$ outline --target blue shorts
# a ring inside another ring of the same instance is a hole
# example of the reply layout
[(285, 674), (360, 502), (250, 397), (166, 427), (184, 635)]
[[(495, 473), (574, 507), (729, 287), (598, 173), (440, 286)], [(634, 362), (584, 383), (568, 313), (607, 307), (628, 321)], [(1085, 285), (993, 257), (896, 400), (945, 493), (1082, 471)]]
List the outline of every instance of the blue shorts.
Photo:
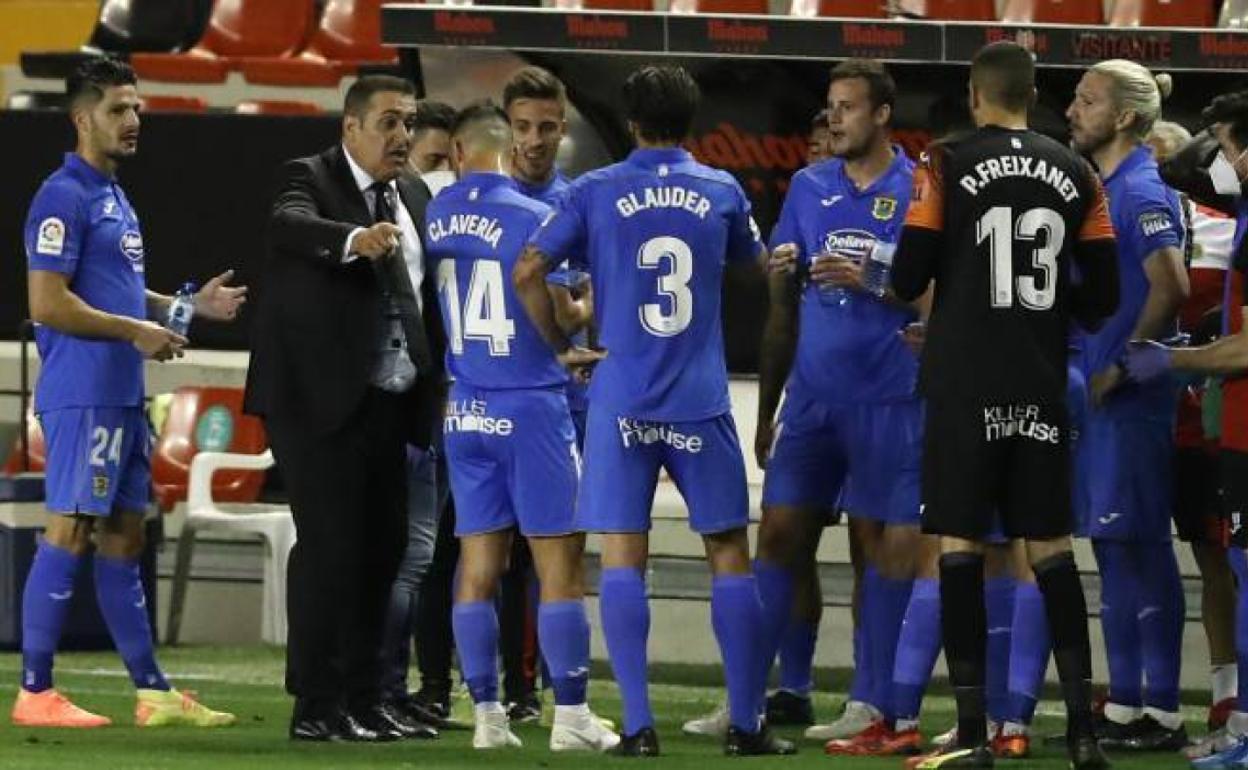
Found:
[(920, 505), (923, 409), (921, 401), (864, 405), (860, 404), (828, 405), (790, 389), (780, 413), (771, 454), (767, 463), (762, 500), (764, 505), (835, 507), (838, 503), (850, 516), (876, 520), (888, 524), (911, 525), (919, 522)]
[(46, 444), (46, 506), (51, 513), (108, 516), (115, 511), (144, 512), (149, 503), (151, 486), (150, 454), (151, 444), (150, 431), (142, 407), (87, 407), (58, 409), (40, 413), (39, 417)]
[(443, 432), (450, 484), (456, 510), (456, 536), (464, 536), (500, 531), (516, 526), (524, 536), (559, 536), (575, 532), (573, 521), (580, 464), (571, 417), (563, 389), (481, 390), (458, 384), (453, 387), (447, 401)]
[(703, 535), (743, 528), (748, 524), (748, 500), (744, 461), (731, 412), (705, 420), (685, 422), (650, 422), (619, 416), (590, 404), (587, 423), (584, 475), (577, 510), (577, 528), (588, 532), (639, 533), (650, 531), (653, 500), (660, 467), (667, 470), (687, 504), (691, 529)]
[(1110, 406), (1093, 411), (1088, 415), (1077, 451), (1078, 460), (1082, 463), (1080, 483), (1086, 509), (1084, 513), (1086, 535), (1090, 538), (1117, 541), (1168, 542), (1171, 538), (1172, 527), (1173, 481), (1172, 470), (1174, 451), (1173, 426), (1169, 421), (1127, 414)]

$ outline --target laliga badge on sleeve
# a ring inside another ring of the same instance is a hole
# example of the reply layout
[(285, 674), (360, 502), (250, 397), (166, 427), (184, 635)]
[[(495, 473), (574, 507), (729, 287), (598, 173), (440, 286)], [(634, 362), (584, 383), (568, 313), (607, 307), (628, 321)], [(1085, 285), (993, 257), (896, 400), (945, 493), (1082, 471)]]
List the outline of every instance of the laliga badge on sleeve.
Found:
[(61, 256), (64, 248), (65, 234), (65, 225), (61, 219), (54, 217), (47, 217), (39, 225), (35, 251), (39, 254), (50, 256)]

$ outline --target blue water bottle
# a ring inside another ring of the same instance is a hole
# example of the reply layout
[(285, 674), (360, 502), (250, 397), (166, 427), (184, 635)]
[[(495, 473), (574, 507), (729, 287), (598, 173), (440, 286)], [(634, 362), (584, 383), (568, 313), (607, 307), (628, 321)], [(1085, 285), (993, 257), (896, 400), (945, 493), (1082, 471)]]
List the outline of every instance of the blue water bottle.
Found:
[(183, 337), (187, 337), (194, 314), (194, 296), (198, 290), (197, 284), (190, 282), (185, 282), (177, 292), (170, 303), (165, 327)]

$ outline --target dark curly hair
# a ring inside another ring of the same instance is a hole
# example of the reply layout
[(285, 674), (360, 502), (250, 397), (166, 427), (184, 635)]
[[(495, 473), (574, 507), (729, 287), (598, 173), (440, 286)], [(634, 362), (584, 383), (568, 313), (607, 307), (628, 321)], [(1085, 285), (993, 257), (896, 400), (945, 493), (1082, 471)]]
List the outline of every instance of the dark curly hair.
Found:
[(1230, 135), (1240, 147), (1248, 148), (1248, 89), (1216, 97), (1202, 112), (1202, 120), (1206, 127), (1218, 123), (1227, 123), (1230, 127)]

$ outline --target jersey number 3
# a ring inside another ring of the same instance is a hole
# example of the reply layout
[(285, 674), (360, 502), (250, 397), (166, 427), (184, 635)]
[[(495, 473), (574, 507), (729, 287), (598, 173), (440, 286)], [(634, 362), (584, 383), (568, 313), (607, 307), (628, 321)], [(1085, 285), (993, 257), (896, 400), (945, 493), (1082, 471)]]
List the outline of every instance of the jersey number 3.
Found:
[(466, 298), (466, 308), (461, 312), (460, 296), (455, 268), (455, 260), (445, 259), (438, 263), (438, 290), (444, 294), (450, 331), (449, 335), (452, 352), (457, 355), (464, 353), (464, 338), (488, 342), (490, 356), (510, 356), (510, 342), (516, 335), (515, 322), (507, 316), (503, 274), (501, 263), (495, 260), (478, 260), (474, 262)]
[(660, 302), (647, 303), (639, 306), (639, 319), (646, 331), (658, 337), (672, 337), (684, 331), (691, 324), (693, 312), (693, 296), (688, 286), (693, 272), (693, 257), (690, 247), (682, 240), (668, 235), (647, 240), (638, 251), (637, 262), (639, 268), (654, 270), (666, 267), (667, 271), (657, 278), (657, 293), (667, 300), (666, 307)]
[[(987, 211), (977, 223), (977, 245), (988, 240), (991, 260), (990, 287), (990, 299), (992, 308), (1009, 308), (1013, 306), (1016, 286), (1020, 304), (1027, 309), (1044, 311), (1052, 308), (1056, 298), (1057, 272), (1057, 258), (1065, 241), (1065, 222), (1059, 214), (1051, 209), (1042, 207), (1027, 210), (1015, 219), (1013, 208), (999, 205)], [(1031, 266), (1041, 275), (1014, 276), (1014, 247), (1019, 242), (1031, 245)], [(1044, 242), (1038, 243), (1042, 232)]]

